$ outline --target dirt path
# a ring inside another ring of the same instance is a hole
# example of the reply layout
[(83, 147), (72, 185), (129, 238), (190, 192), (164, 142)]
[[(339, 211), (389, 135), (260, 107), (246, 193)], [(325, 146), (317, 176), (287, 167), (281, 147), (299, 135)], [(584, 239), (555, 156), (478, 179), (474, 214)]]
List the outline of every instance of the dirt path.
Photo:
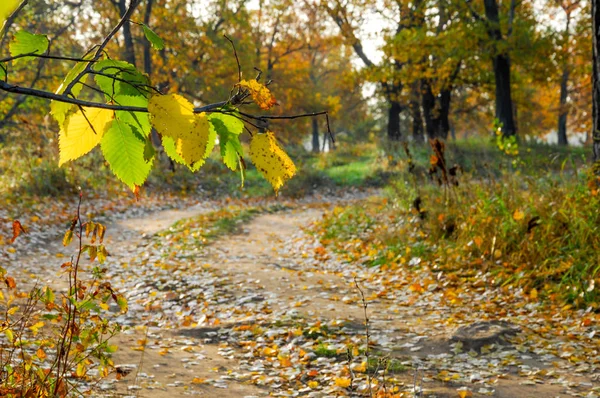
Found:
[[(374, 392), (382, 386), (400, 396), (456, 397), (461, 396), (529, 397), (598, 396), (600, 373), (597, 359), (586, 357), (567, 335), (550, 341), (528, 329), (528, 316), (536, 312), (535, 305), (509, 312), (507, 319), (517, 330), (501, 336), (487, 333), (481, 341), (471, 334), (459, 342), (452, 340), (457, 328), (474, 324), (493, 329), (488, 312), (482, 310), (483, 296), (494, 291), (456, 293), (462, 304), (457, 306), (444, 288), (444, 278), (429, 271), (390, 274), (383, 285), (377, 270), (340, 262), (301, 228), (322, 216), (323, 205), (294, 205), (293, 209), (259, 216), (240, 227), (240, 233), (220, 238), (206, 247), (196, 244), (194, 230), (177, 235), (154, 236), (177, 221), (208, 211), (206, 207), (162, 211), (109, 224), (106, 244), (111, 254), (108, 261), (108, 280), (129, 298), (129, 313), (120, 315), (114, 307), (115, 319), (127, 328), (115, 341), (119, 348), (113, 360), (127, 374), (119, 380), (111, 376), (96, 387), (94, 396), (168, 397), (194, 395), (217, 397), (300, 396), (366, 396), (370, 385)], [(23, 269), (56, 286), (57, 274), (48, 264), (58, 262), (49, 251), (23, 261)], [(355, 277), (365, 296), (369, 321), (370, 360), (366, 364), (364, 310)], [(426, 280), (424, 291), (414, 292), (414, 283)]]
[[(529, 397), (596, 396), (592, 390), (598, 387), (596, 369), (576, 369), (550, 347), (547, 351), (528, 346), (526, 341), (540, 339), (522, 327), (508, 342), (494, 336), (481, 348), (473, 335), (460, 343), (450, 340), (458, 327), (487, 319), (487, 315), (473, 310), (468, 316), (445, 302), (446, 298), (434, 289), (416, 300), (407, 280), (403, 290), (381, 296), (382, 287), (370, 283), (369, 270), (338, 262), (333, 255), (323, 253), (318, 243), (299, 229), (322, 215), (320, 209), (300, 207), (290, 211), (262, 215), (242, 227), (242, 233), (217, 240), (203, 252), (195, 253), (178, 244), (130, 241), (140, 249), (127, 267), (113, 272), (129, 295), (130, 312), (119, 320), (133, 328), (118, 339), (120, 348), (115, 363), (135, 365), (135, 370), (120, 381), (107, 381), (99, 387), (106, 392), (151, 397), (195, 395), (228, 397), (275, 396), (333, 396), (366, 394), (368, 387), (366, 375), (361, 370), (365, 354), (348, 361), (348, 347), (365, 347), (364, 311), (354, 277), (358, 278), (367, 299), (371, 349), (371, 373), (387, 359), (391, 365), (386, 375), (379, 374), (370, 381), (409, 396), (457, 397), (462, 389), (464, 396)], [(148, 233), (156, 232), (166, 224), (147, 221), (143, 225), (133, 222), (136, 227)], [(556, 349), (568, 341), (544, 342)], [(353, 392), (343, 383), (352, 380)], [(464, 318), (452, 324), (448, 320), (454, 317)], [(139, 344), (145, 340), (143, 358)]]

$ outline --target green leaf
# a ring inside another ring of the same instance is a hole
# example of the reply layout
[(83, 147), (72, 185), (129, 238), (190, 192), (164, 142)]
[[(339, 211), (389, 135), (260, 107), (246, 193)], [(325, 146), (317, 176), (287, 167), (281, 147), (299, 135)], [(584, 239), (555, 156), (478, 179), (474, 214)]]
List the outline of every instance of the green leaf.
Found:
[(175, 140), (173, 138), (162, 135), (162, 143), (166, 154), (174, 161), (180, 164), (187, 165), (185, 161), (177, 152)]
[(155, 155), (156, 151), (155, 152), (154, 146), (152, 142), (151, 136), (148, 136), (145, 143), (144, 152), (144, 160), (148, 162), (152, 160)]
[(0, 80), (3, 80), (3, 82), (6, 78), (7, 72), (6, 65), (4, 64), (0, 64)]
[[(50, 106), (51, 110), (50, 112), (58, 123), (61, 128), (65, 128), (65, 123), (67, 116), (72, 110), (77, 108), (76, 105), (52, 100)], [(61, 84), (55, 92), (57, 94), (63, 94), (65, 90), (73, 81), (85, 68), (87, 64), (84, 62), (79, 62), (69, 71)], [(71, 92), (76, 98), (83, 88), (83, 84), (78, 82), (72, 88)]]
[(44, 304), (54, 303), (55, 299), (55, 295), (53, 291), (48, 287), (45, 287)]
[(220, 114), (212, 114), (209, 118), (219, 137), (220, 151), (224, 164), (233, 171), (236, 171), (239, 161), (239, 157), (243, 155), (243, 149), (239, 140), (239, 134), (243, 131), (244, 125), (242, 121), (233, 116)]
[(119, 295), (116, 300), (117, 302), (118, 307), (119, 306), (122, 313), (126, 313), (128, 310), (128, 303), (126, 298), (121, 295)]
[[(43, 54), (48, 50), (49, 42), (47, 36), (43, 35), (33, 34), (24, 30), (20, 30), (14, 34), (14, 36), (9, 46), (10, 53), (13, 57), (25, 54)], [(29, 61), (33, 57), (25, 57), (15, 60), (15, 63), (26, 60)]]
[[(116, 111), (116, 118), (128, 124), (136, 127), (137, 131), (141, 132), (143, 137), (147, 137), (150, 133), (151, 129), (151, 125), (149, 117), (149, 113), (145, 112)], [(142, 96), (120, 95), (115, 95), (114, 100), (115, 104), (120, 105), (146, 108), (148, 105), (148, 99)]]
[(107, 59), (98, 62), (92, 67), (93, 71), (99, 73), (95, 75), (94, 79), (99, 88), (104, 92), (108, 100), (112, 100), (114, 96), (119, 95), (140, 96), (145, 97), (149, 97), (149, 81), (147, 77), (139, 71), (132, 65), (126, 62), (115, 60)]
[(213, 124), (218, 134), (225, 129), (230, 133), (238, 135), (242, 133), (244, 129), (244, 125), (243, 121), (236, 117), (232, 115), (216, 113), (212, 113), (208, 118)]
[(135, 127), (121, 121), (115, 119), (104, 134), (101, 143), (101, 148), (105, 158), (114, 174), (133, 190), (144, 183), (152, 167), (152, 161), (148, 162), (144, 159), (145, 140), (140, 140), (139, 134), (134, 132)]
[(146, 38), (156, 50), (160, 50), (164, 49), (164, 43), (162, 39), (152, 30), (146, 25), (142, 23), (144, 34)]

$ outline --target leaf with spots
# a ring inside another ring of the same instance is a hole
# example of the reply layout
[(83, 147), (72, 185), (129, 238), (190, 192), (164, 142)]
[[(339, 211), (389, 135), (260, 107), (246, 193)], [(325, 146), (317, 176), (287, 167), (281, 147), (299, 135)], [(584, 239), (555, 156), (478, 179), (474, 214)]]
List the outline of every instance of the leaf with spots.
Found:
[(237, 84), (242, 88), (248, 90), (254, 102), (263, 110), (267, 110), (273, 107), (276, 103), (276, 99), (268, 88), (254, 79), (249, 80), (243, 80)]
[(183, 135), (187, 134), (188, 131), (193, 129), (193, 125), (195, 121), (195, 116), (193, 110), (193, 105), (182, 96), (177, 94), (170, 94), (168, 95), (156, 95), (151, 97), (148, 105), (148, 109), (152, 126), (164, 137), (170, 137), (174, 139), (178, 139)]
[(252, 137), (250, 144), (250, 155), (253, 162), (256, 167), (260, 172), (269, 182), (277, 193), (286, 181), (294, 176), (296, 172), (296, 167), (289, 157), (278, 144), (273, 133), (268, 130), (266, 133), (256, 134)]

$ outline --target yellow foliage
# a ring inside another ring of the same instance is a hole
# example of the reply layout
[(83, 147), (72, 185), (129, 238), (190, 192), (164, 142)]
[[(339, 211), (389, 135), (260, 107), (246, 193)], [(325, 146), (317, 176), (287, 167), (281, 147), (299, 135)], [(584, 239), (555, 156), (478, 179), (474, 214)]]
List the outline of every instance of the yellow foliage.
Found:
[(335, 385), (340, 387), (345, 388), (349, 387), (351, 383), (351, 380), (348, 378), (335, 378)]
[(114, 117), (114, 111), (105, 109), (89, 108), (84, 107), (68, 118), (64, 126), (59, 133), (59, 148), (60, 152), (59, 167), (68, 161), (77, 159), (91, 151), (101, 140), (105, 131)]
[(252, 138), (250, 144), (250, 155), (253, 162), (256, 167), (269, 182), (277, 193), (286, 181), (294, 176), (296, 172), (296, 168), (294, 164), (287, 154), (279, 146), (273, 133), (268, 131), (263, 134), (255, 134)]
[(4, 24), (7, 17), (16, 9), (18, 5), (23, 0), (3, 0), (0, 4), (0, 29), (2, 28)]
[(239, 86), (248, 90), (254, 101), (260, 108), (264, 110), (268, 110), (276, 104), (276, 100), (270, 90), (265, 86), (254, 79), (250, 80), (243, 80), (238, 83)]
[(178, 139), (193, 129), (195, 118), (193, 110), (193, 105), (186, 99), (182, 96), (177, 94), (171, 94), (167, 95), (156, 95), (151, 97), (148, 104), (148, 110), (150, 114), (152, 124), (161, 135), (170, 137), (174, 139)]
[(214, 133), (211, 135), (211, 129), (206, 115), (203, 113), (196, 116), (190, 130), (182, 132), (176, 142), (176, 148), (179, 155), (185, 160), (187, 164), (193, 166), (197, 164), (197, 162), (202, 161), (208, 156), (213, 148), (215, 140)]
[(208, 156), (213, 149), (216, 137), (216, 133), (209, 122), (205, 113), (194, 114), (193, 105), (182, 96), (176, 94), (152, 96), (148, 105), (152, 124), (161, 135), (175, 139), (176, 153), (191, 167), (196, 167), (202, 164), (204, 159)]

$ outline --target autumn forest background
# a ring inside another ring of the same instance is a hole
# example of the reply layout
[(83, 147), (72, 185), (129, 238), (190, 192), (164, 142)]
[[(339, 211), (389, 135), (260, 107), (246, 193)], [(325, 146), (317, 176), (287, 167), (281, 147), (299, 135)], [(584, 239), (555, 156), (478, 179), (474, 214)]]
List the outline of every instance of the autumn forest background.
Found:
[(597, 167), (593, 165), (594, 123), (600, 123), (600, 89), (593, 99), (593, 33), (600, 21), (596, 0), (376, 0), (315, 1), (266, 0), (6, 0), (0, 11), (0, 232), (0, 396), (134, 396), (165, 397), (194, 394), (228, 397), (279, 396), (459, 397), (600, 396), (600, 266), (600, 221)]

